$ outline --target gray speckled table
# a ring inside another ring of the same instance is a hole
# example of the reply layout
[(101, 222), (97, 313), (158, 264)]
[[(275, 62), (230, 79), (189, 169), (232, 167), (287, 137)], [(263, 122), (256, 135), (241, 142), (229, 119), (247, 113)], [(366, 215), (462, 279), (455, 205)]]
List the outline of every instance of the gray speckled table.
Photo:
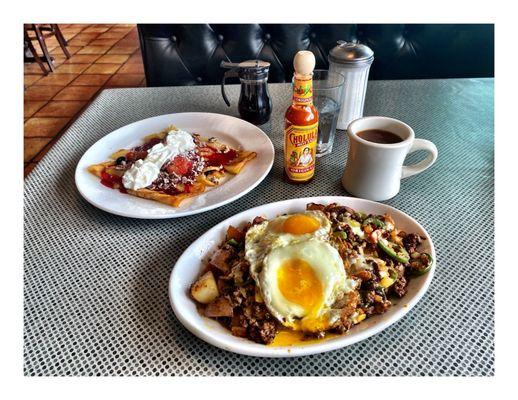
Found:
[[(213, 225), (242, 210), (276, 200), (317, 195), (346, 195), (339, 182), (346, 156), (347, 143), (343, 132), (338, 131), (333, 153), (320, 160), (315, 181), (305, 186), (291, 186), (282, 182), (282, 135), (283, 113), (290, 99), (289, 84), (270, 84), (274, 110), (270, 123), (261, 126), (275, 144), (276, 161), (270, 174), (256, 189), (242, 198), (213, 212), (171, 220), (135, 220), (110, 215), (93, 207), (81, 198), (74, 186), (74, 169), (80, 157), (95, 141), (117, 128), (143, 118), (172, 112), (199, 111), (236, 114), (235, 108), (226, 108), (217, 86), (105, 90), (77, 120), (25, 180), (24, 275), (24, 374), (29, 375), (481, 375), (494, 375), (494, 262), (493, 85), (493, 79), (381, 81), (369, 82), (365, 115), (384, 115), (402, 119), (414, 128), (417, 136), (432, 140), (439, 148), (439, 160), (430, 170), (403, 182), (401, 192), (387, 203), (413, 216), (424, 225), (433, 238), (437, 250), (438, 266), (431, 287), (423, 299), (407, 316), (378, 335), (346, 348), (324, 354), (292, 359), (260, 359), (236, 355), (210, 346), (187, 332), (174, 317), (168, 302), (167, 283), (172, 266), (188, 244)], [(235, 104), (238, 87), (228, 87)], [(135, 246), (137, 242), (145, 241), (146, 246)]]

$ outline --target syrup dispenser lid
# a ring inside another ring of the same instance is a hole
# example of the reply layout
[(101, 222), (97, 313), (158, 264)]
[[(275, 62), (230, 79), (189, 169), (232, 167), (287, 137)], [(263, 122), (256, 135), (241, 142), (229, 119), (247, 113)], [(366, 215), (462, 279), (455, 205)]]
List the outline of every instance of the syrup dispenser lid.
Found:
[(224, 61), (221, 62), (220, 67), (225, 68), (233, 69), (237, 70), (240, 78), (253, 80), (256, 79), (262, 79), (268, 76), (269, 66), (270, 68), (270, 63), (265, 61), (259, 60), (248, 60), (238, 63), (232, 63)]

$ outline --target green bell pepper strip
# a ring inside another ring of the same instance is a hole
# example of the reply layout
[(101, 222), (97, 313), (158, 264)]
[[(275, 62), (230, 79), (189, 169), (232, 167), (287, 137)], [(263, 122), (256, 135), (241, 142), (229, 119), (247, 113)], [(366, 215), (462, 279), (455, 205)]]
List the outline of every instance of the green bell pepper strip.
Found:
[(426, 253), (422, 253), (425, 254), (426, 254), (429, 260), (427, 267), (422, 269), (417, 270), (413, 269), (412, 270), (413, 275), (418, 276), (424, 275), (425, 274), (430, 271), (430, 270), (434, 263), (434, 259), (433, 258), (430, 254)]
[(377, 228), (381, 228), (381, 229), (385, 228), (385, 223), (379, 219), (374, 217), (370, 217), (366, 219), (365, 219), (362, 224), (364, 226), (371, 224), (374, 224)]
[(232, 245), (234, 247), (239, 247), (239, 243), (234, 239), (232, 238), (227, 241), (227, 244)]
[(388, 241), (385, 239), (378, 239), (378, 246), (389, 256), (397, 261), (402, 263), (406, 263), (409, 261), (410, 257), (407, 251), (403, 247), (396, 244)]
[(333, 236), (338, 237), (345, 240), (346, 238), (347, 240), (347, 236), (346, 232), (342, 231), (335, 231), (334, 233), (333, 231)]
[(366, 219), (368, 215), (366, 213), (359, 211), (357, 211), (356, 214), (362, 221)]

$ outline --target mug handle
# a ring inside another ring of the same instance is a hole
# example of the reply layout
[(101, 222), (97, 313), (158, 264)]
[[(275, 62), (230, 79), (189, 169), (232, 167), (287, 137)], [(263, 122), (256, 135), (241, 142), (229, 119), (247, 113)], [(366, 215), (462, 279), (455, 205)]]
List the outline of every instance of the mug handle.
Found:
[(434, 143), (430, 141), (423, 139), (415, 139), (408, 153), (409, 154), (416, 151), (421, 150), (426, 150), (428, 153), (427, 157), (423, 160), (415, 164), (408, 166), (402, 166), (402, 173), (401, 177), (404, 178), (417, 174), (425, 170), (431, 166), (436, 160), (438, 155), (438, 150)]

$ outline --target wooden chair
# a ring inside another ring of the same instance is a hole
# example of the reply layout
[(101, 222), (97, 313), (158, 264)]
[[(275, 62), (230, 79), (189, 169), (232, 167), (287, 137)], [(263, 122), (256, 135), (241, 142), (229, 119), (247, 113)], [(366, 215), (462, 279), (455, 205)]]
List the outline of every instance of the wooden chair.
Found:
[[(32, 40), (37, 40), (41, 48), (43, 55), (43, 57), (47, 63), (51, 71), (55, 71), (55, 65), (53, 64), (53, 60), (49, 52), (45, 42), (45, 38), (55, 36), (61, 48), (67, 59), (70, 58), (70, 54), (66, 47), (67, 43), (59, 28), (58, 24), (25, 24), (24, 29), (25, 33), (29, 39), (29, 43)], [(35, 36), (28, 35), (30, 32), (34, 32)]]
[[(44, 74), (45, 75), (49, 74), (43, 62), (37, 53), (37, 52), (29, 37), (28, 33), (24, 29), (24, 61), (29, 62), (31, 62), (36, 61), (39, 66)], [(26, 54), (30, 53), (30, 55)]]

